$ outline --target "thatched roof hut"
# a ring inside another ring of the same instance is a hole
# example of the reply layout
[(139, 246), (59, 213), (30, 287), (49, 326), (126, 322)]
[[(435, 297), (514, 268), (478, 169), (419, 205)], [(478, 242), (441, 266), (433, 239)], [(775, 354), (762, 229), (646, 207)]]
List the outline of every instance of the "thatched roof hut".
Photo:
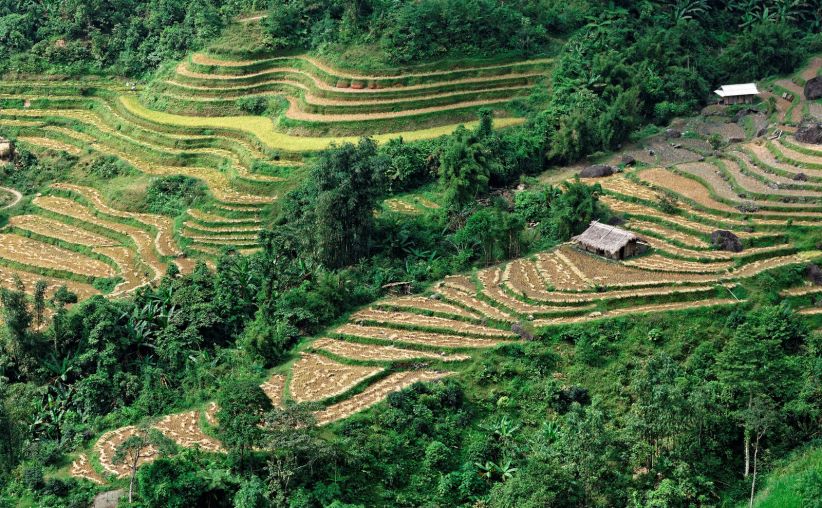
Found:
[(612, 259), (623, 259), (641, 252), (645, 246), (641, 238), (629, 231), (613, 226), (593, 221), (583, 233), (572, 238), (577, 245), (590, 252)]

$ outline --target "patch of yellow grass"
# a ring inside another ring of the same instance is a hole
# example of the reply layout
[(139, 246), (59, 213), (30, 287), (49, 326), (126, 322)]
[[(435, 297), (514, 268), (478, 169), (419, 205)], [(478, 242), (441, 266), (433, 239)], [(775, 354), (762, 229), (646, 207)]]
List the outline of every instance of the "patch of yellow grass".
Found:
[[(270, 148), (274, 149), (305, 152), (323, 150), (333, 143), (357, 142), (360, 136), (324, 137), (301, 137), (277, 132), (272, 121), (266, 117), (252, 116), (199, 117), (173, 114), (151, 110), (140, 104), (135, 96), (121, 96), (120, 101), (130, 113), (156, 123), (168, 126), (214, 129), (230, 129), (250, 133)], [(460, 125), (464, 125), (468, 128), (474, 128), (479, 121), (455, 124), (431, 128), (409, 131), (381, 134), (372, 137), (379, 143), (400, 137), (407, 141), (413, 141), (434, 138), (451, 133)], [(525, 120), (521, 118), (501, 118), (494, 121), (496, 128), (502, 128), (520, 124)]]

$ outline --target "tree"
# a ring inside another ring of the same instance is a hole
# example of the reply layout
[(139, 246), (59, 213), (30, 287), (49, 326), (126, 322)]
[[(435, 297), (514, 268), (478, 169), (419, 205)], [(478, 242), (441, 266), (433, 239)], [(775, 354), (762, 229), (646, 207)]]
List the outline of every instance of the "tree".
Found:
[(329, 442), (318, 435), (315, 417), (310, 411), (300, 406), (292, 406), (282, 409), (276, 408), (266, 414), (262, 441), (264, 448), (269, 454), (267, 479), (272, 500), (279, 506), (286, 504), (292, 480), (307, 470), (311, 471), (317, 462), (328, 462), (335, 459), (334, 451)]
[(260, 445), (263, 435), (261, 425), (264, 414), (272, 408), (271, 402), (255, 380), (248, 378), (226, 380), (217, 395), (217, 402), (220, 408), (217, 414), (217, 418), (220, 423), (218, 430), (219, 437), (230, 453), (238, 454), (241, 468), (248, 451)]
[(469, 217), (464, 226), (454, 234), (454, 242), (461, 248), (468, 248), (479, 252), (475, 252), (485, 265), (489, 265), (498, 260), (503, 253), (508, 257), (518, 255), (520, 244), (519, 236), (524, 227), (524, 223), (519, 216), (491, 208), (485, 208), (476, 212)]
[(45, 297), (45, 293), (48, 286), (45, 280), (40, 279), (35, 284), (33, 298), (34, 320), (37, 325), (41, 326), (43, 323), (46, 304)]
[(385, 176), (389, 166), (388, 158), (378, 153), (376, 142), (364, 137), (357, 145), (347, 143), (322, 152), (312, 168), (306, 184), (289, 195), (281, 216), (287, 224), (295, 226), (302, 245), (302, 251), (331, 268), (339, 268), (356, 262), (370, 251), (374, 229), (374, 210), (383, 192)]
[(563, 193), (552, 201), (549, 219), (549, 230), (552, 238), (559, 241), (569, 240), (572, 235), (581, 233), (593, 219), (601, 219), (607, 215), (607, 211), (598, 199), (603, 189), (597, 184), (590, 186), (577, 181), (572, 182), (563, 182)]
[(749, 507), (753, 507), (757, 476), (758, 455), (762, 438), (773, 428), (779, 423), (777, 412), (774, 402), (768, 396), (756, 396), (743, 414), (743, 424), (750, 435), (752, 435), (753, 461)]
[(445, 194), (445, 201), (449, 211), (458, 212), (474, 201), (482, 194), (487, 192), (492, 173), (501, 173), (501, 163), (491, 146), (497, 139), (492, 128), (492, 117), (489, 111), (482, 111), (480, 123), (475, 131), (470, 131), (461, 126), (450, 137), (440, 156), (440, 184)]
[(134, 433), (117, 446), (112, 460), (113, 464), (124, 464), (128, 466), (130, 474), (128, 500), (132, 504), (136, 473), (138, 468), (144, 461), (157, 455), (166, 454), (175, 446), (156, 429), (148, 429), (144, 425), (136, 428)]
[(717, 376), (732, 404), (737, 420), (743, 428), (744, 477), (747, 478), (751, 472), (752, 440), (756, 438), (757, 427), (751, 424), (759, 419), (749, 417), (757, 412), (754, 405), (767, 398), (772, 399), (781, 396), (782, 388), (781, 384), (792, 378), (792, 364), (786, 361), (785, 347), (791, 347), (797, 341), (801, 341), (803, 331), (792, 315), (789, 307), (783, 306), (766, 308), (753, 314), (739, 326), (734, 334), (717, 357)]
[(0, 302), (3, 308), (3, 320), (12, 338), (18, 344), (24, 343), (27, 332), (32, 323), (33, 317), (30, 311), (22, 280), (15, 276), (14, 284), (15, 289), (0, 288)]

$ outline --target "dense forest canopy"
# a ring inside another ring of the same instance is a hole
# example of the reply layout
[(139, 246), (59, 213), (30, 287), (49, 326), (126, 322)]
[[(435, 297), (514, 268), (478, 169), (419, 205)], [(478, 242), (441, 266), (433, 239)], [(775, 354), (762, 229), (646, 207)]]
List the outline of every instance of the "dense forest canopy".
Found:
[[(340, 143), (308, 159), (301, 182), (282, 196), (276, 211), (264, 219), (259, 251), (248, 255), (226, 250), (213, 271), (201, 263), (185, 277), (173, 265), (157, 283), (118, 300), (97, 296), (81, 301), (64, 287), (49, 296), (42, 287), (31, 298), (17, 285), (0, 289), (0, 506), (86, 506), (98, 487), (63, 475), (68, 456), (86, 449), (101, 432), (127, 424), (142, 428), (151, 420), (216, 400), (225, 454), (175, 447), (146, 430), (135, 447), (151, 442), (164, 451), (159, 459), (133, 472), (135, 506), (337, 507), (412, 506), (536, 507), (541, 506), (719, 507), (748, 498), (754, 446), (762, 463), (773, 464), (822, 437), (822, 340), (782, 301), (779, 290), (800, 284), (807, 275), (795, 265), (759, 275), (735, 290), (747, 303), (735, 309), (628, 318), (520, 332), (528, 339), (478, 353), (458, 376), (394, 393), (372, 410), (328, 427), (317, 427), (311, 404), (274, 408), (258, 384), (268, 370), (294, 359), (294, 348), (398, 284), (414, 293), (445, 277), (552, 248), (580, 233), (593, 220), (620, 220), (602, 201), (603, 187), (571, 180), (553, 186), (534, 179), (546, 170), (620, 148), (643, 129), (700, 111), (719, 82), (756, 80), (793, 71), (822, 49), (822, 6), (796, 0), (602, 2), (581, 0), (194, 0), (0, 0), (0, 72), (12, 75), (42, 73), (79, 79), (92, 75), (149, 81), (229, 28), (239, 15), (264, 15), (260, 55), (273, 56), (304, 52), (353, 68), (446, 68), (453, 62), (553, 58), (549, 77), (513, 105), (524, 124), (496, 131), (491, 110), (481, 110), (477, 125), (434, 140)], [(77, 156), (34, 154), (20, 147), (11, 163), (0, 166), (0, 183), (34, 194), (76, 169)], [(138, 210), (175, 218), (207, 196), (207, 187), (195, 178), (166, 174), (148, 184)], [(374, 213), (386, 198), (431, 188), (443, 196), (443, 206), (427, 214)], [(134, 168), (103, 156), (82, 170), (103, 180), (125, 176)], [(819, 477), (799, 477), (796, 489), (808, 500), (820, 499)], [(818, 249), (822, 240), (801, 228), (794, 238)], [(265, 116), (258, 102), (246, 109)]]

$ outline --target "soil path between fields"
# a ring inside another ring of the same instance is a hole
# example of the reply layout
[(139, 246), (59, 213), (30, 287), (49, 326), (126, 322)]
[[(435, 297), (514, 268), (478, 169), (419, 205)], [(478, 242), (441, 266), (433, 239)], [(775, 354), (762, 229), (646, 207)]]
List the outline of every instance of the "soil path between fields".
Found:
[(14, 189), (0, 186), (0, 191), (4, 191), (13, 194), (14, 198), (12, 202), (4, 206), (0, 206), (0, 210), (10, 208), (14, 206), (20, 202), (23, 196), (20, 192)]

